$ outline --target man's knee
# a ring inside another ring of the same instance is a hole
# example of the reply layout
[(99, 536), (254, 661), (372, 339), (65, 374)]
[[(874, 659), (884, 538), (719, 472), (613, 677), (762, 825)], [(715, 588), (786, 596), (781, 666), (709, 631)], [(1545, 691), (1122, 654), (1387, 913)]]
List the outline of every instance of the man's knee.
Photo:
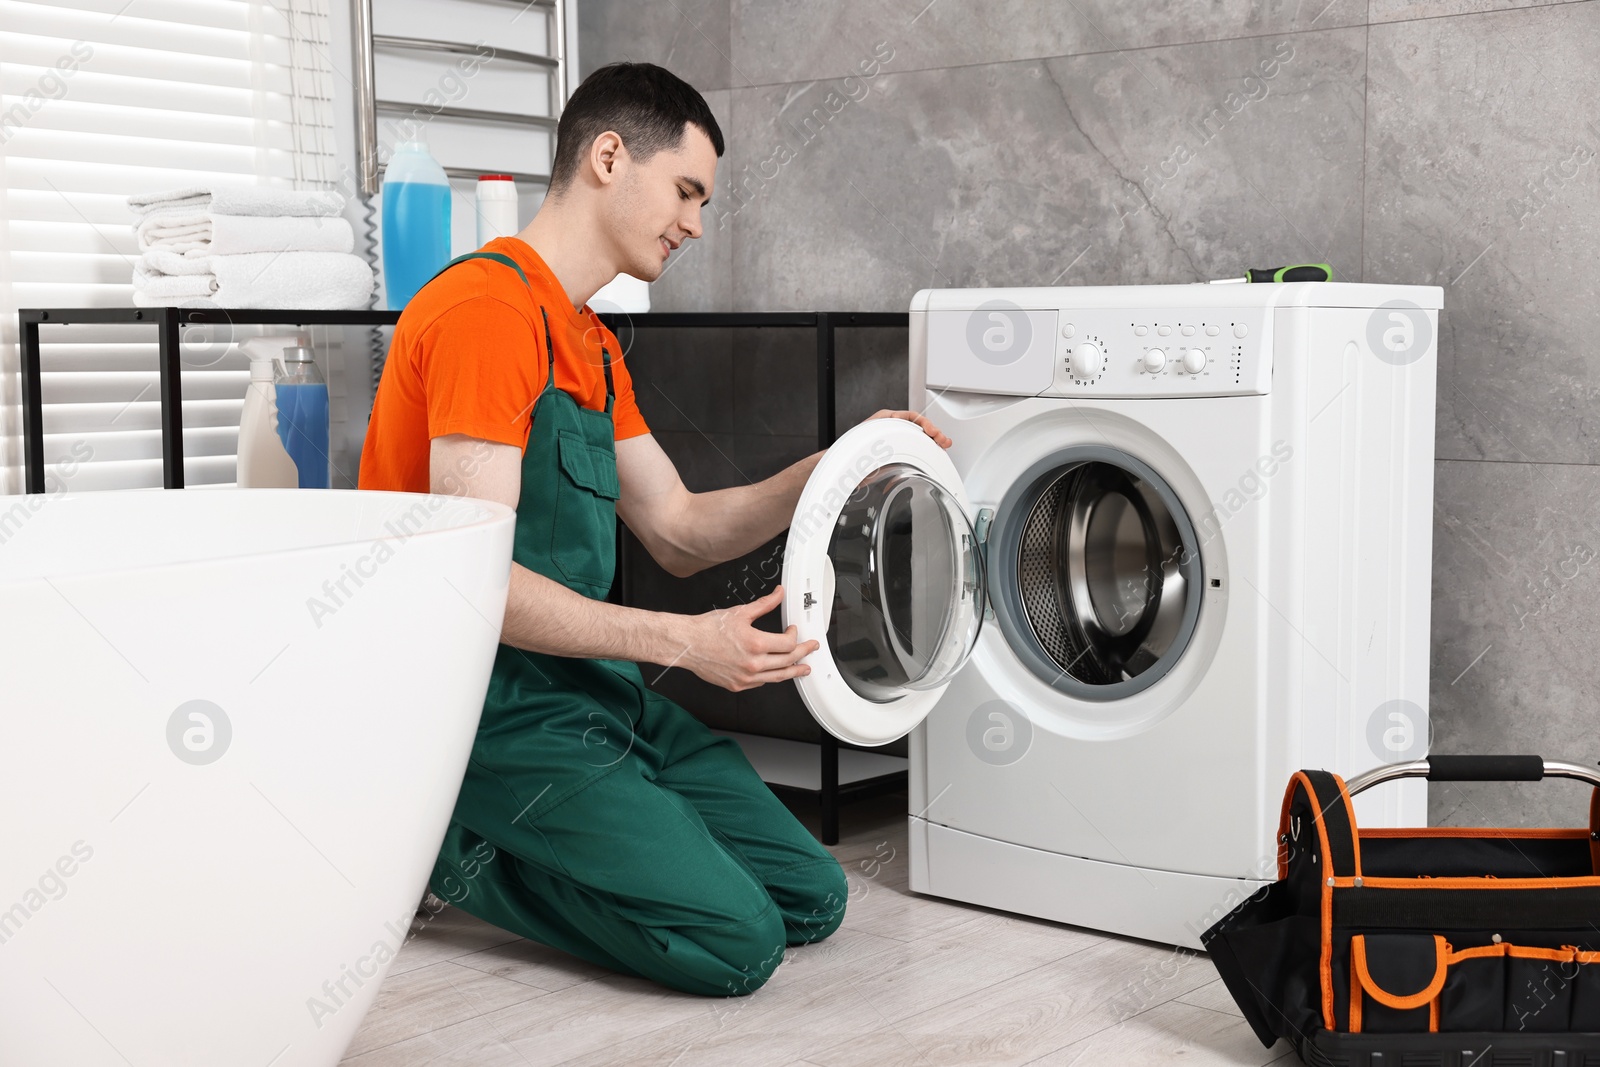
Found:
[(843, 869), (832, 856), (826, 853), (816, 861), (800, 864), (772, 875), (768, 887), (778, 907), (764, 913), (761, 920), (736, 924), (719, 932), (722, 960), (739, 974), (728, 983), (727, 995), (748, 995), (765, 984), (781, 961), (785, 947), (819, 941), (834, 933), (842, 922), (846, 908), (848, 887)]
[(785, 921), (776, 908), (769, 908), (754, 920), (730, 925), (716, 932), (717, 953), (725, 965), (737, 973), (726, 981), (726, 995), (736, 996), (748, 995), (765, 984), (782, 960), (786, 941)]
[(786, 894), (793, 901), (788, 918), (786, 935), (789, 944), (803, 944), (822, 940), (837, 930), (844, 918), (848, 895), (848, 887), (843, 868), (829, 854), (825, 859), (795, 867), (782, 873)]

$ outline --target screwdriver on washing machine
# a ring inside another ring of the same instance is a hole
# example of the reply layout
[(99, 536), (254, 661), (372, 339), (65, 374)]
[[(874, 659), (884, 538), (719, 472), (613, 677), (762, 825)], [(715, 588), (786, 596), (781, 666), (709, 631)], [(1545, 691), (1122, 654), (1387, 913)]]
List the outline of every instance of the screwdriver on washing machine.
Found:
[(1256, 269), (1248, 269), (1246, 276), (1209, 280), (1209, 284), (1280, 282), (1323, 282), (1332, 280), (1333, 273), (1330, 265), (1325, 263), (1292, 265), (1278, 268)]

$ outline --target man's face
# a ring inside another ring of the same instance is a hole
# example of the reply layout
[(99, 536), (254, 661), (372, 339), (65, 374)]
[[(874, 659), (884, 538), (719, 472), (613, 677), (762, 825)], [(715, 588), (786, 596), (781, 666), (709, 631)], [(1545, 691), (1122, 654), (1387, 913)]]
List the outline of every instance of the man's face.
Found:
[(621, 257), (621, 271), (647, 282), (660, 277), (671, 250), (690, 238), (702, 235), (701, 210), (712, 194), (717, 158), (709, 137), (698, 127), (687, 123), (682, 141), (677, 148), (658, 151), (642, 164), (630, 158), (609, 212), (611, 235)]

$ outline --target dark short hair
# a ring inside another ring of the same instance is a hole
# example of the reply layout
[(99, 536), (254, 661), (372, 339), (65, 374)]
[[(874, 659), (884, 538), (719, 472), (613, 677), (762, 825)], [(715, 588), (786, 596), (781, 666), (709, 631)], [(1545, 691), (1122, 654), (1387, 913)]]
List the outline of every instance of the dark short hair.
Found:
[(602, 67), (591, 73), (573, 93), (560, 116), (557, 132), (557, 148), (551, 171), (550, 192), (558, 192), (571, 183), (595, 138), (608, 130), (616, 132), (633, 158), (643, 163), (660, 150), (677, 148), (682, 144), (686, 123), (700, 128), (710, 139), (719, 158), (724, 152), (724, 138), (708, 105), (699, 91), (661, 66), (648, 63), (621, 62)]

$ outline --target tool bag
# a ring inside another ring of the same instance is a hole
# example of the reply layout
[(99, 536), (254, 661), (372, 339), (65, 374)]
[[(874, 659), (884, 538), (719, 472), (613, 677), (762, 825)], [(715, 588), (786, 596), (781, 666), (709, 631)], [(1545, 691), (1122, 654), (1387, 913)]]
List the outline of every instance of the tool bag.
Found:
[(1591, 793), (1590, 827), (1578, 829), (1408, 828), (1358, 830), (1350, 797), (1372, 785), (1408, 776), (1440, 781), (1536, 781), (1546, 777), (1574, 778), (1600, 787), (1600, 771), (1532, 756), (1435, 756), (1376, 768), (1346, 782), (1327, 770), (1302, 770), (1291, 777), (1280, 816), (1278, 878), (1203, 933), (1202, 940), (1242, 1013), (1265, 1045), (1287, 1038), (1305, 1064), (1323, 1067), (1600, 1067), (1600, 788)]

